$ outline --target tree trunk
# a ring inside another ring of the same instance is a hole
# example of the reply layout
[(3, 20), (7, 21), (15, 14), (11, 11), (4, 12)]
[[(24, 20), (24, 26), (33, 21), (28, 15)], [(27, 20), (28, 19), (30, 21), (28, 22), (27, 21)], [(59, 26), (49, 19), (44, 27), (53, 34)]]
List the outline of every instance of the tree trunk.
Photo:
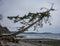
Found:
[(17, 32), (12, 34), (12, 35), (16, 36), (18, 34), (22, 33), (35, 24), (39, 21), (41, 20), (38, 20), (36, 21), (25, 28)]

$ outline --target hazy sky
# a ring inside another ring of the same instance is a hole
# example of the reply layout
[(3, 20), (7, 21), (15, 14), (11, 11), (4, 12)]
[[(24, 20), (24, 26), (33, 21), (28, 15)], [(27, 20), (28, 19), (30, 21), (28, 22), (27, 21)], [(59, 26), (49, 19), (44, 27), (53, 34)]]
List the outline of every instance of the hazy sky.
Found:
[[(3, 26), (7, 26), (10, 30), (14, 30), (15, 28), (14, 27), (17, 27), (21, 25), (19, 23), (16, 23), (15, 26), (14, 24), (13, 21), (11, 21), (7, 19), (7, 16), (15, 16), (19, 14), (20, 16), (22, 16), (28, 13), (28, 12), (39, 12), (41, 7), (46, 7), (46, 8), (50, 8), (51, 7), (51, 3), (54, 3), (54, 7), (56, 10), (54, 12), (51, 13), (52, 18), (51, 18), (52, 25), (50, 26), (49, 24), (44, 24), (43, 28), (41, 28), (39, 29), (39, 32), (53, 32), (53, 33), (60, 33), (60, 6), (59, 5), (60, 5), (60, 0), (0, 0), (0, 14), (2, 14), (3, 15), (3, 20), (2, 21), (0, 21), (0, 23), (2, 23)], [(13, 26), (12, 25), (13, 25)], [(13, 28), (12, 28), (13, 27)], [(31, 30), (32, 31), (32, 30)]]

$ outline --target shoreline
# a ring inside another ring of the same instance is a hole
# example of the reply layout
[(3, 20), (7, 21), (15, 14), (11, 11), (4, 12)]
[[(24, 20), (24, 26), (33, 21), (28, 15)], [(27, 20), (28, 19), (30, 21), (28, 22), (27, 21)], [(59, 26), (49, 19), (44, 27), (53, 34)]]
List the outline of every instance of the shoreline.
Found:
[(52, 39), (47, 39), (41, 38), (43, 39), (22, 39), (19, 41), (24, 41), (25, 42), (34, 44), (39, 45), (45, 46), (46, 45), (47, 46), (51, 46), (49, 45), (54, 46), (60, 46), (60, 40)]
[[(47, 39), (41, 38), (43, 39), (19, 39), (19, 43), (15, 43), (3, 41), (6, 42), (4, 43), (10, 46), (15, 46), (13, 45), (18, 46), (60, 46), (60, 40), (51, 39)], [(0, 41), (1, 43), (1, 39)], [(17, 40), (18, 40), (18, 39), (17, 38)]]
[(39, 40), (43, 41), (47, 41), (58, 40), (60, 41), (60, 39), (56, 39), (48, 38), (15, 38), (18, 40), (35, 40), (39, 41)]

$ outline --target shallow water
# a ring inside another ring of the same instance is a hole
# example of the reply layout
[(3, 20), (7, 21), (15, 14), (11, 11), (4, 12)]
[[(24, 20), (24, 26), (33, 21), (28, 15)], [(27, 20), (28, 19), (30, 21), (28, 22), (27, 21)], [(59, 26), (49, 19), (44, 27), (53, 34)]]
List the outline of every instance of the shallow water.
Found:
[(47, 38), (52, 39), (56, 39), (60, 40), (60, 34), (20, 34), (17, 36), (23, 36), (23, 38), (29, 38), (27, 39), (33, 38), (37, 38), (35, 39), (40, 38)]

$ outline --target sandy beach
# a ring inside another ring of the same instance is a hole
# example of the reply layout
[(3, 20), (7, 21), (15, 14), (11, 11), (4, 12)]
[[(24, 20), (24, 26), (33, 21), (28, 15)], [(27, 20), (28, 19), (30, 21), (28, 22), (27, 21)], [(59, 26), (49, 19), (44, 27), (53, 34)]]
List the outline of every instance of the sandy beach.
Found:
[(46, 44), (45, 44), (33, 43), (20, 41), (20, 42), (18, 43), (6, 42), (5, 43), (1, 42), (3, 44), (1, 45), (0, 46), (51, 46)]
[[(50, 39), (51, 40), (47, 39), (47, 41), (45, 38), (45, 42), (43, 39), (41, 42), (41, 39), (35, 40), (37, 39), (28, 39), (30, 40), (26, 39), (22, 39), (18, 42), (20, 43), (14, 43), (5, 41), (1, 41), (0, 39), (0, 46), (56, 46), (60, 46), (60, 40), (52, 40)], [(1, 44), (2, 44), (3, 45), (1, 45)]]

